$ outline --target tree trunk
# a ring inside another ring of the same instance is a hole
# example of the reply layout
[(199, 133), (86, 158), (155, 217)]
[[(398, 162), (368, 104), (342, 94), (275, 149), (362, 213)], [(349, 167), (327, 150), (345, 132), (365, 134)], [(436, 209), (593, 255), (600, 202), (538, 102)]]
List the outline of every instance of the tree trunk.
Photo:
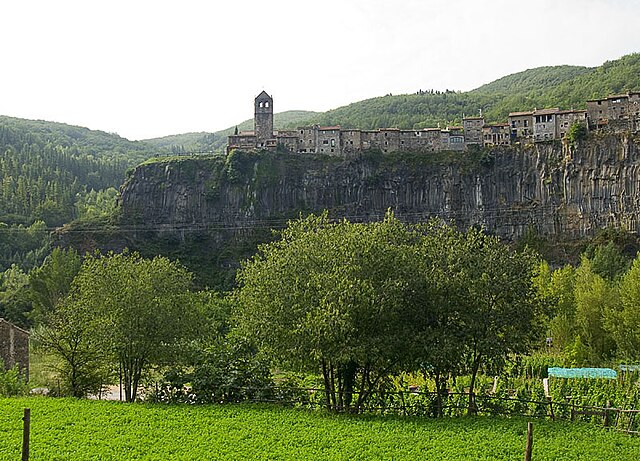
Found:
[(481, 353), (475, 356), (472, 366), (472, 372), (470, 385), (469, 390), (469, 398), (468, 415), (475, 415), (477, 412), (477, 408), (475, 398), (475, 383), (477, 375), (481, 361)]
[(341, 391), (341, 397), (340, 397), (342, 409), (349, 411), (353, 400), (353, 395), (355, 384), (357, 369), (357, 364), (353, 361), (349, 361), (348, 363), (342, 366), (340, 371)]
[(332, 408), (331, 401), (330, 383), (329, 370), (325, 359), (322, 359), (322, 371), (325, 391), (326, 407), (329, 412)]

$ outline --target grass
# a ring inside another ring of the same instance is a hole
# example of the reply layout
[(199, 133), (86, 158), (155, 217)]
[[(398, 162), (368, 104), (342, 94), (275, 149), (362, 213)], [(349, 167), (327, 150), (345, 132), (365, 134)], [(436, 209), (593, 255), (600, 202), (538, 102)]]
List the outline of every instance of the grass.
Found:
[[(178, 406), (45, 398), (24, 398), (20, 399), (0, 399), (0, 460), (20, 459), (23, 408), (31, 407), (31, 460), (326, 460), (388, 459), (399, 460), (506, 460), (523, 459), (527, 420), (480, 417), (447, 419), (380, 417), (352, 417), (289, 409), (264, 405)], [(547, 421), (534, 421), (534, 460), (578, 459), (583, 460), (621, 460), (640, 459), (639, 439), (583, 423), (554, 423)]]

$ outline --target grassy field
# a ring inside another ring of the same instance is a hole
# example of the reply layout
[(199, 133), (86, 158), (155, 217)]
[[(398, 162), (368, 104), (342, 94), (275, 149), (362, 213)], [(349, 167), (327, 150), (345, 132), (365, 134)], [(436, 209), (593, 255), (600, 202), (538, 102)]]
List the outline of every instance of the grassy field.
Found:
[[(0, 399), (0, 460), (20, 460), (22, 433), (22, 412), (25, 407), (31, 408), (31, 460), (283, 460), (371, 459), (406, 460), (523, 460), (527, 420), (483, 417), (444, 419), (339, 416), (260, 405), (190, 406), (151, 405), (65, 399), (25, 398), (19, 399)], [(640, 460), (640, 439), (605, 430), (589, 424), (534, 421), (534, 460)]]

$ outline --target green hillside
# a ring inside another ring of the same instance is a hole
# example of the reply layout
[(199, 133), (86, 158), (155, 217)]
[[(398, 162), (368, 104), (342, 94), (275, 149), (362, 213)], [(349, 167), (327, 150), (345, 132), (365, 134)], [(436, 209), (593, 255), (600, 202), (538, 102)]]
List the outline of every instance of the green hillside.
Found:
[(509, 112), (532, 109), (536, 107), (585, 108), (587, 99), (605, 96), (623, 91), (640, 89), (640, 54), (635, 53), (593, 68), (570, 66), (543, 67), (529, 70), (504, 77), (469, 92), (437, 91), (420, 92), (416, 94), (378, 97), (355, 103), (329, 111), (311, 119), (310, 123), (329, 125), (339, 124), (343, 126), (370, 129), (383, 127), (420, 128), (459, 123), (464, 115), (477, 115), (481, 109), (488, 122), (506, 121)]
[(25, 269), (30, 268), (46, 255), (48, 243), (48, 228), (61, 225), (74, 219), (111, 212), (115, 205), (116, 190), (123, 181), (126, 169), (159, 152), (156, 148), (141, 142), (132, 142), (113, 134), (70, 125), (0, 116), (0, 273), (14, 263)]
[[(248, 119), (232, 127), (212, 133), (203, 132), (189, 133), (144, 140), (144, 142), (157, 147), (168, 149), (173, 153), (190, 152), (223, 152), (227, 144), (228, 136), (232, 135), (236, 128), (240, 131), (254, 130), (254, 119)], [(305, 123), (305, 121), (319, 114), (317, 112), (296, 110), (274, 114), (274, 126), (275, 130), (296, 127)]]
[(547, 66), (527, 70), (506, 76), (473, 90), (473, 93), (481, 94), (497, 94), (514, 92), (519, 93), (540, 90), (538, 89), (560, 84), (592, 71), (592, 69), (586, 67), (565, 65), (563, 66)]

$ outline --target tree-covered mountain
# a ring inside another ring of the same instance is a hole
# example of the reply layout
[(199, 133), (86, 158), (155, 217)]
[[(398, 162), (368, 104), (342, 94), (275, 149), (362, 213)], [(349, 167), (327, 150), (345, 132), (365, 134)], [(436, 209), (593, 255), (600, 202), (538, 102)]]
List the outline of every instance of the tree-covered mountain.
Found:
[(142, 142), (132, 142), (113, 134), (70, 125), (0, 116), (0, 271), (5, 271), (12, 263), (28, 269), (45, 255), (48, 242), (48, 229), (84, 216), (105, 212), (115, 206), (115, 191), (123, 181), (128, 168), (158, 153), (158, 149)]
[(640, 90), (640, 54), (635, 53), (593, 68), (570, 66), (541, 67), (507, 76), (468, 92), (440, 91), (419, 91), (415, 94), (394, 96), (389, 95), (358, 102), (326, 112), (310, 119), (306, 122), (324, 125), (340, 125), (353, 128), (372, 129), (385, 127), (414, 128), (432, 127), (460, 122), (464, 115), (477, 115), (481, 110), (488, 122), (505, 122), (509, 111), (530, 110), (536, 107), (585, 108), (587, 99), (603, 97), (629, 90)]

